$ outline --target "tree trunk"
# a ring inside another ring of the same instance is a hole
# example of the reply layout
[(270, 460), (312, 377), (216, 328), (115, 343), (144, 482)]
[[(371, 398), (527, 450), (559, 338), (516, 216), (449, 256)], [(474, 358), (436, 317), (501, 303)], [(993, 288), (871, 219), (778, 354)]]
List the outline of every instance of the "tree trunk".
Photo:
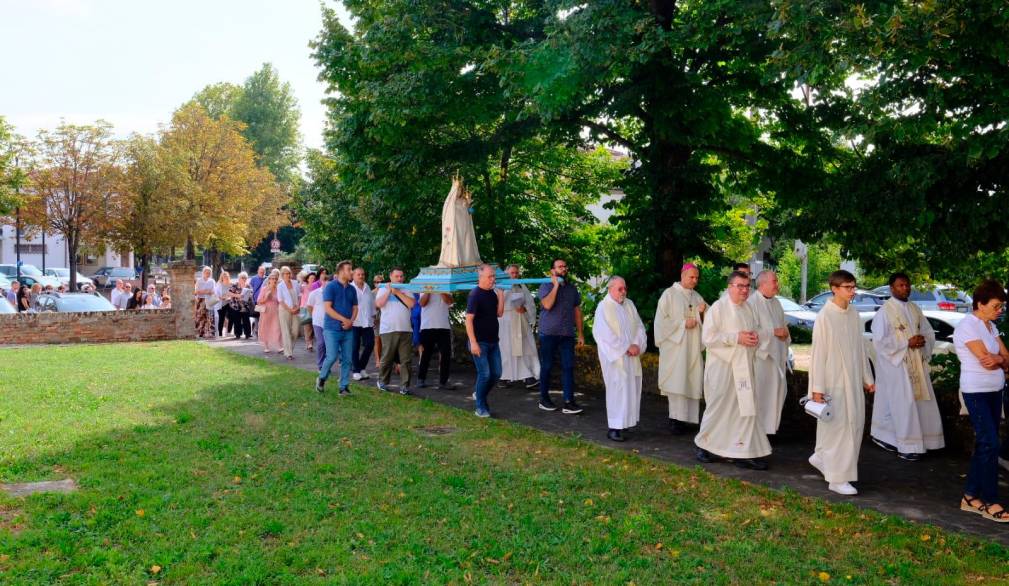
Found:
[(220, 258), (221, 254), (219, 250), (215, 246), (211, 248), (210, 255), (210, 265), (215, 271), (220, 269)]
[[(503, 235), (501, 231), (502, 221), (491, 221), (489, 226), (485, 226), (485, 229), (489, 228), (491, 239), (492, 249), (489, 255), (486, 253), (481, 254), (483, 262), (494, 262), (488, 259), (495, 259), (500, 260), (503, 247)], [(484, 182), (487, 195), (487, 202), (484, 204), (490, 214), (483, 214), (484, 218), (494, 217), (493, 211), (498, 209), (497, 195), (495, 192), (489, 172), (485, 170), (482, 175)]]
[(72, 234), (65, 234), (68, 249), (69, 271), (69, 291), (76, 291), (77, 285), (77, 256), (79, 245), (79, 240), (77, 236)]
[(191, 261), (195, 260), (195, 246), (191, 235), (187, 235), (186, 243), (185, 248), (185, 260)]

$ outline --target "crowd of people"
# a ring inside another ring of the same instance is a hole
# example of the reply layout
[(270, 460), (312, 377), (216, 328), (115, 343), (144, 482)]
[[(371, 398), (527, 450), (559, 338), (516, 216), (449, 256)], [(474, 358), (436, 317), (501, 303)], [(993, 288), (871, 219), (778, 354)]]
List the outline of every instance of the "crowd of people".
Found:
[[(768, 436), (777, 433), (785, 398), (785, 363), (790, 337), (777, 296), (779, 287), (774, 271), (762, 271), (755, 279), (756, 291), (752, 291), (749, 268), (738, 264), (728, 278), (726, 293), (709, 307), (695, 292), (699, 272), (689, 263), (681, 271), (681, 280), (664, 292), (655, 315), (655, 342), (660, 351), (659, 388), (669, 399), (670, 426), (674, 434), (685, 433), (692, 424), (698, 425), (694, 441), (698, 460), (705, 463), (730, 461), (741, 467), (765, 471), (772, 448)], [(817, 417), (816, 440), (808, 463), (822, 475), (831, 491), (844, 495), (857, 495), (858, 462), (865, 421), (865, 393), (875, 394), (870, 430), (871, 442), (906, 461), (918, 461), (928, 451), (945, 447), (939, 409), (929, 373), (936, 335), (919, 307), (910, 301), (911, 283), (907, 274), (895, 273), (889, 279), (891, 296), (873, 317), (871, 326), (875, 362), (870, 366), (860, 315), (851, 303), (856, 293), (856, 277), (840, 269), (829, 276), (832, 297), (814, 321), (807, 399), (819, 408), (806, 410)], [(1009, 368), (1009, 355), (995, 325), (1008, 298), (1000, 282), (984, 281), (973, 292), (973, 311), (954, 328), (954, 349), (959, 360), (962, 401), (975, 431), (975, 447), (960, 508), (996, 522), (1009, 522), (1009, 515), (998, 499), (998, 466), (1009, 468), (1009, 459), (1000, 458), (999, 421), (1007, 398), (1004, 389)], [(640, 413), (641, 375), (640, 355), (646, 347), (645, 327), (628, 295), (625, 280), (615, 276), (596, 310), (593, 331), (605, 380), (610, 439), (622, 441), (621, 431), (637, 424)], [(700, 398), (706, 407), (700, 414)]]
[[(171, 298), (167, 287), (159, 294), (155, 284), (149, 284), (146, 290), (134, 289), (132, 284), (119, 279), (110, 293), (110, 301), (117, 310), (171, 309)], [(39, 301), (42, 295), (55, 293), (64, 294), (69, 292), (67, 285), (61, 284), (57, 287), (35, 283), (30, 286), (24, 286), (15, 279), (7, 290), (0, 289), (0, 293), (18, 312), (29, 313), (40, 311)], [(100, 295), (92, 284), (85, 284), (79, 288), (81, 293), (93, 295)]]
[[(117, 279), (113, 288), (110, 293), (110, 301), (117, 310), (136, 310), (171, 309), (171, 296), (168, 287), (164, 287), (160, 294), (155, 283), (149, 283), (146, 289), (135, 287), (130, 282), (125, 282), (121, 279)], [(84, 292), (94, 292), (89, 284)]]
[[(333, 278), (324, 270), (294, 275), (289, 268), (260, 270), (251, 280), (243, 273), (234, 284), (225, 272), (215, 284), (207, 267), (196, 284), (198, 330), (205, 336), (222, 335), (225, 322), (236, 337), (256, 335), (265, 352), (278, 351), (293, 360), (295, 339), (302, 333), (319, 369), (315, 389), (324, 393), (333, 366), (339, 365), (338, 394), (349, 395), (350, 380), (368, 380), (367, 364), (374, 353), (378, 389), (392, 390), (392, 375), (398, 373), (398, 393), (409, 395), (414, 387), (427, 387), (435, 353), (439, 355), (437, 387), (446, 390), (458, 387), (450, 380), (452, 344), (450, 312), (455, 299), (446, 293), (415, 294), (402, 287), (403, 270), (390, 270), (388, 283), (378, 274), (368, 283), (365, 270), (346, 261), (338, 264)], [(787, 358), (791, 339), (780, 302), (778, 276), (768, 269), (753, 277), (747, 264), (735, 264), (720, 298), (709, 305), (696, 291), (701, 273), (690, 263), (682, 267), (680, 280), (662, 293), (652, 329), (659, 354), (658, 391), (668, 399), (669, 429), (675, 436), (693, 432), (697, 459), (703, 463), (726, 462), (754, 470), (767, 470), (786, 397)], [(843, 269), (829, 275), (831, 298), (814, 324), (807, 401), (827, 408), (806, 410), (817, 417), (817, 433), (809, 464), (821, 474), (833, 493), (857, 495), (858, 461), (866, 415), (865, 393), (876, 393), (869, 435), (874, 444), (911, 463), (946, 445), (929, 371), (936, 335), (918, 307), (909, 301), (911, 280), (900, 272), (890, 277), (891, 296), (871, 320), (876, 361), (870, 366), (861, 320), (855, 307), (856, 277)], [(477, 285), (468, 294), (464, 313), (467, 346), (477, 372), (473, 393), (476, 416), (490, 417), (489, 395), (497, 385), (519, 383), (539, 390), (538, 409), (558, 411), (549, 393), (554, 367), (559, 367), (563, 414), (583, 413), (575, 398), (575, 348), (585, 344), (580, 292), (567, 277), (567, 262), (557, 258), (537, 293), (540, 304), (538, 320), (535, 298), (524, 284), (498, 287), (494, 266), (480, 266)], [(1009, 468), (1009, 458), (1001, 460), (998, 434), (1009, 355), (993, 324), (1004, 308), (1007, 293), (998, 282), (986, 280), (973, 293), (973, 311), (955, 328), (954, 347), (960, 361), (962, 401), (976, 432), (976, 444), (960, 508), (1000, 523), (1009, 520), (997, 497), (997, 471), (1000, 464)], [(641, 418), (642, 356), (648, 348), (647, 331), (621, 277), (613, 277), (595, 311), (592, 331), (604, 380), (609, 440), (623, 443)], [(505, 269), (512, 280), (522, 278), (518, 265)], [(414, 353), (420, 356), (414, 381)]]

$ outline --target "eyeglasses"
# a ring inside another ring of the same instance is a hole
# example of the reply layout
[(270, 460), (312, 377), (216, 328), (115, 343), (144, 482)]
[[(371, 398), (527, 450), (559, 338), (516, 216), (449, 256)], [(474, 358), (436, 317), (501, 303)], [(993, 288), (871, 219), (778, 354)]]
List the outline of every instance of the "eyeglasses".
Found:
[(749, 289), (751, 285), (747, 284), (736, 284), (730, 285), (731, 288), (742, 289)]

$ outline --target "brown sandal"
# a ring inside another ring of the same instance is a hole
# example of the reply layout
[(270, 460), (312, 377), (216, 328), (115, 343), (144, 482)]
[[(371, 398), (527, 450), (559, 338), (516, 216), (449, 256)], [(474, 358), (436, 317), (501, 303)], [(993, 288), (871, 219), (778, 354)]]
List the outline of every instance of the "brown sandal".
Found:
[(990, 505), (983, 505), (983, 516), (988, 519), (1000, 523), (1009, 523), (1009, 511), (1004, 508), (997, 512), (993, 513), (988, 510)]
[[(981, 499), (974, 497), (969, 497), (964, 493), (960, 505), (960, 510), (983, 515), (985, 506)], [(978, 505), (973, 504), (978, 502)]]

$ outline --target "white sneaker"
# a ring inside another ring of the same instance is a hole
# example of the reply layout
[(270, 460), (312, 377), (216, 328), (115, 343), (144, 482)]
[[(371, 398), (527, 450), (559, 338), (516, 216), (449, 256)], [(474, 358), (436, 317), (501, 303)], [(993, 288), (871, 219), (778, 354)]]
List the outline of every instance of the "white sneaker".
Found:
[(998, 465), (1002, 467), (1003, 469), (1008, 470), (1009, 470), (1009, 460), (999, 457), (998, 460)]
[(849, 496), (858, 494), (857, 490), (849, 483), (845, 482), (846, 483), (830, 483), (828, 486), (829, 490), (839, 494)]
[(825, 473), (823, 469), (824, 464), (822, 458), (816, 452), (808, 458), (808, 463), (819, 471), (821, 475)]
[(358, 374), (360, 378), (359, 380), (365, 380), (370, 379), (370, 377), (367, 372), (363, 372), (358, 373)]
[(352, 378), (353, 380), (358, 381), (362, 380), (362, 375), (359, 373), (356, 372), (352, 374)]

